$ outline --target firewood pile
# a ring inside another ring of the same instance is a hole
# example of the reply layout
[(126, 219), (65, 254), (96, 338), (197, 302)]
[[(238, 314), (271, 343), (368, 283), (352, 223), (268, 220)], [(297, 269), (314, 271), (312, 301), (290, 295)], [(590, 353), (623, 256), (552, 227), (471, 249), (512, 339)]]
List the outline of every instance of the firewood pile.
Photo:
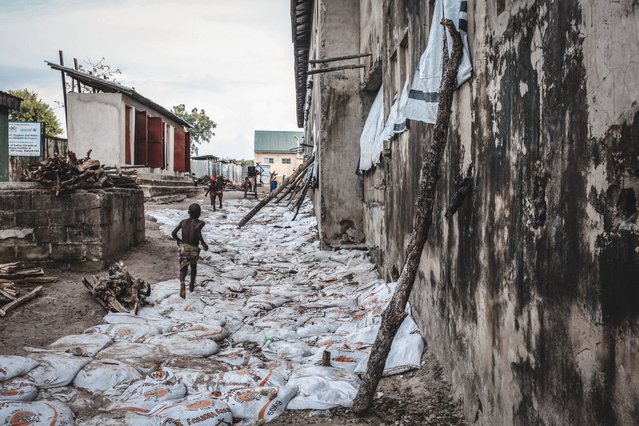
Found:
[(78, 159), (72, 151), (68, 151), (67, 157), (56, 154), (44, 161), (30, 164), (24, 174), (23, 180), (37, 182), (52, 189), (57, 197), (61, 191), (71, 191), (79, 189), (106, 188), (110, 187), (137, 188), (137, 177), (108, 172), (101, 166), (99, 161), (90, 158), (91, 149), (84, 158)]
[(145, 298), (151, 295), (151, 286), (142, 279), (134, 279), (129, 273), (125, 265), (121, 261), (113, 264), (108, 270), (108, 275), (100, 277), (94, 276), (90, 279), (83, 277), (83, 283), (101, 305), (113, 312), (130, 313), (137, 314), (139, 306), (145, 303)]
[(45, 276), (44, 272), (42, 268), (26, 268), (22, 262), (14, 262), (12, 263), (0, 264), (0, 317), (2, 317), (12, 310), (37, 297), (41, 291), (43, 287), (39, 286), (27, 292), (19, 287), (24, 284), (43, 283), (51, 283), (57, 281), (58, 277)]

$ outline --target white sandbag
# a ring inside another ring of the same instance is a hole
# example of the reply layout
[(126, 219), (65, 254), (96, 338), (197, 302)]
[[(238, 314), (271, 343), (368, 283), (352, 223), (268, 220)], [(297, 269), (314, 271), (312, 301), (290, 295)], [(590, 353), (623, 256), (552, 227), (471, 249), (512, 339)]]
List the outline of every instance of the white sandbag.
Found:
[(40, 401), (26, 402), (8, 402), (0, 403), (0, 424), (16, 426), (20, 425), (39, 426), (74, 426), (74, 415), (70, 408), (65, 404), (55, 401)]
[(232, 411), (235, 425), (242, 426), (249, 426), (266, 423), (281, 415), (285, 410), (291, 399), (297, 392), (297, 388), (293, 386), (285, 386), (283, 387), (261, 387), (237, 391), (220, 397), (219, 399), (227, 403)]
[(213, 321), (205, 323), (179, 323), (175, 325), (168, 330), (169, 333), (179, 333), (184, 336), (199, 338), (207, 338), (215, 341), (219, 341), (227, 337), (229, 334), (222, 326), (218, 325)]
[(40, 365), (29, 372), (25, 377), (33, 382), (40, 388), (51, 388), (65, 386), (73, 381), (78, 372), (87, 364), (92, 360), (87, 357), (76, 356), (62, 352), (41, 352), (29, 355), (29, 357), (37, 361)]
[(11, 378), (24, 375), (38, 366), (38, 362), (33, 359), (21, 356), (7, 355), (0, 355), (0, 381), (11, 379)]
[(159, 404), (166, 401), (177, 400), (183, 398), (187, 391), (186, 386), (180, 382), (171, 370), (163, 368), (148, 374), (144, 381), (137, 382), (130, 386), (122, 395), (117, 402), (113, 403), (110, 408), (112, 410), (118, 410), (131, 411), (141, 413), (147, 413)]
[(230, 407), (224, 402), (203, 393), (192, 395), (178, 402), (171, 401), (162, 403), (156, 406), (149, 415), (159, 420), (160, 424), (173, 425), (189, 425), (193, 424), (214, 425), (233, 425), (233, 414)]
[(150, 337), (161, 333), (163, 331), (158, 327), (147, 324), (100, 324), (84, 331), (85, 334), (105, 334), (112, 338), (115, 341), (125, 341), (138, 343), (143, 341)]
[(90, 334), (68, 335), (57, 340), (48, 346), (48, 350), (61, 351), (72, 353), (75, 355), (93, 357), (101, 350), (110, 345), (113, 341), (108, 335), (96, 333), (97, 334)]
[(95, 360), (84, 367), (76, 376), (73, 382), (74, 386), (88, 391), (93, 394), (101, 393), (113, 388), (122, 383), (130, 383), (142, 379), (142, 374), (135, 368), (127, 364), (114, 360)]
[(38, 389), (32, 381), (19, 378), (15, 378), (7, 381), (0, 382), (0, 401), (12, 401), (16, 402), (20, 401), (22, 402), (34, 400), (38, 395)]
[(260, 359), (253, 355), (247, 354), (243, 348), (227, 348), (217, 354), (216, 355), (216, 359), (234, 367), (253, 368), (262, 368), (264, 362)]
[(321, 365), (323, 359), (324, 351), (328, 351), (330, 354), (330, 365), (336, 368), (340, 368), (352, 373), (356, 370), (362, 359), (367, 358), (368, 353), (363, 350), (353, 350), (334, 347), (320, 347), (314, 355), (310, 359), (309, 363), (315, 365)]
[(293, 371), (288, 382), (287, 386), (297, 386), (299, 389), (298, 393), (288, 404), (288, 409), (324, 409), (333, 408), (338, 406), (351, 407), (359, 386), (359, 380), (356, 375), (339, 368), (316, 366), (303, 366)]
[(282, 359), (301, 363), (306, 357), (311, 356), (313, 352), (306, 342), (298, 341), (275, 341), (273, 342), (268, 342), (261, 348), (264, 355), (273, 360)]
[(140, 343), (120, 342), (116, 342), (96, 355), (96, 359), (114, 359), (125, 363), (134, 365), (139, 369), (147, 370), (155, 365), (161, 364), (167, 357), (168, 353), (159, 346)]
[(156, 283), (151, 285), (152, 291), (150, 296), (146, 297), (145, 301), (151, 304), (155, 304), (178, 292), (180, 287), (178, 279), (174, 279)]
[(199, 357), (207, 357), (219, 352), (219, 347), (217, 343), (210, 339), (193, 337), (187, 334), (179, 333), (153, 336), (146, 340), (144, 344), (156, 346), (171, 355), (179, 356), (184, 355)]
[(193, 297), (193, 294), (189, 293), (192, 297), (187, 297), (186, 299), (182, 299), (177, 293), (168, 297), (156, 305), (160, 308), (163, 309), (171, 308), (176, 311), (194, 313), (201, 313), (205, 305), (202, 301), (197, 298)]
[(70, 386), (66, 386), (57, 388), (47, 389), (40, 391), (39, 400), (58, 401), (64, 403), (75, 413), (89, 413), (95, 411), (101, 401), (86, 391)]
[(287, 376), (285, 372), (281, 370), (265, 369), (244, 369), (226, 372), (219, 372), (215, 380), (211, 385), (211, 391), (213, 396), (218, 396), (242, 390), (260, 387), (279, 387), (285, 385), (287, 380)]
[(261, 294), (251, 297), (247, 301), (246, 306), (250, 308), (256, 308), (264, 310), (270, 310), (280, 306), (289, 301), (289, 299), (284, 297), (276, 296), (268, 294)]
[(84, 426), (158, 426), (159, 423), (157, 418), (149, 417), (144, 414), (139, 414), (134, 412), (122, 411), (112, 411), (107, 413), (94, 415), (91, 419), (83, 420), (80, 424)]
[[(417, 326), (411, 315), (408, 315), (402, 323), (395, 336), (385, 364), (383, 376), (389, 376), (420, 368), (424, 345), (423, 340), (420, 334)], [(362, 358), (355, 370), (356, 373), (362, 373), (366, 371), (368, 360), (370, 353)]]

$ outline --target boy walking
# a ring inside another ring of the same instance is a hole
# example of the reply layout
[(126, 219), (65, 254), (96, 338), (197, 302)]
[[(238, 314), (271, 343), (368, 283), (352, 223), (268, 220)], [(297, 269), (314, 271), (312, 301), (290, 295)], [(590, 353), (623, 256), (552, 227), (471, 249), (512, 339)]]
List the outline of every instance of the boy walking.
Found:
[[(200, 250), (198, 246), (200, 242), (205, 251), (208, 251), (208, 246), (203, 239), (201, 232), (206, 223), (199, 220), (201, 213), (201, 207), (197, 204), (191, 204), (188, 210), (189, 218), (182, 220), (172, 232), (172, 237), (177, 241), (179, 248), (178, 252), (180, 265), (180, 297), (185, 299), (186, 295), (185, 286), (185, 281), (189, 266), (191, 269), (189, 289), (190, 293), (194, 291), (195, 281), (197, 273), (197, 261), (199, 257)], [(182, 229), (182, 240), (178, 236), (178, 231)]]

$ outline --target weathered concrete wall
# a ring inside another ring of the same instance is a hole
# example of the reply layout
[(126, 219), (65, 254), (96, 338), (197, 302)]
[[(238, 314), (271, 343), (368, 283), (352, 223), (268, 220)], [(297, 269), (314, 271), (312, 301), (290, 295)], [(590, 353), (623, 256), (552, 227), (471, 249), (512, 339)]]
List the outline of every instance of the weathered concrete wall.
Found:
[(92, 149), (92, 158), (98, 159), (101, 163), (109, 165), (124, 164), (125, 155), (124, 150), (125, 143), (124, 136), (124, 118), (125, 110), (123, 102), (123, 95), (112, 93), (69, 93), (67, 99), (68, 114), (69, 118), (68, 131), (69, 149), (79, 156), (85, 155), (88, 150)]
[[(339, 242), (347, 232), (356, 239), (363, 239), (362, 194), (362, 185), (360, 179), (342, 179), (343, 173), (355, 173), (359, 160), (359, 136), (362, 123), (361, 112), (361, 100), (359, 96), (359, 80), (355, 71), (338, 71), (314, 76), (313, 89), (316, 101), (311, 112), (317, 131), (315, 143), (318, 147), (318, 157), (321, 162), (318, 181), (319, 189), (316, 193), (315, 204), (316, 213), (320, 219), (319, 233), (323, 243)], [(338, 0), (321, 0), (316, 2), (315, 23), (317, 37), (311, 47), (315, 52), (317, 60), (359, 52), (359, 2), (345, 2)], [(340, 208), (331, 208), (336, 204)]]
[(0, 262), (21, 261), (54, 262), (69, 264), (78, 269), (95, 269), (103, 267), (106, 262), (116, 260), (121, 253), (145, 240), (145, 227), (143, 195), (141, 190), (126, 189), (82, 190), (60, 194), (57, 198), (50, 190), (40, 189), (33, 184), (16, 184), (0, 184)]
[[(432, 351), (437, 354), (470, 421), (480, 424), (635, 424), (639, 414), (639, 205), (639, 63), (639, 2), (628, 0), (601, 2), (594, 0), (468, 1), (470, 50), (474, 77), (456, 92), (449, 139), (437, 192), (434, 219), (411, 301), (418, 321)], [(398, 277), (411, 230), (422, 150), (430, 142), (432, 126), (411, 121), (409, 132), (388, 143), (382, 165), (364, 176), (364, 231), (382, 272), (388, 278)], [(361, 126), (377, 73), (387, 93), (397, 86), (397, 68), (391, 68), (392, 58), (407, 33), (407, 59), (412, 75), (428, 40), (430, 16), (429, 2), (375, 2), (360, 0), (360, 50), (374, 53), (361, 75)], [(317, 133), (339, 137), (340, 99), (327, 92), (313, 95), (321, 97), (323, 116)], [(459, 182), (472, 177), (474, 189), (455, 216), (447, 221), (443, 214)], [(323, 209), (339, 206), (343, 199), (323, 194)], [(358, 181), (349, 169), (336, 177), (344, 181)], [(332, 33), (331, 37), (348, 40), (352, 32)], [(322, 151), (320, 168), (325, 168), (326, 151)]]

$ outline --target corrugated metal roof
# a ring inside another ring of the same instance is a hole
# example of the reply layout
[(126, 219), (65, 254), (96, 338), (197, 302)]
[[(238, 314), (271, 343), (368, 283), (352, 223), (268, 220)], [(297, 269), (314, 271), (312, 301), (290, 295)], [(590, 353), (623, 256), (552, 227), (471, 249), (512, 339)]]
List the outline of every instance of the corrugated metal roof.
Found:
[(302, 141), (303, 132), (293, 131), (274, 131), (256, 130), (254, 136), (254, 152), (282, 152), (289, 153), (292, 148), (297, 148)]

